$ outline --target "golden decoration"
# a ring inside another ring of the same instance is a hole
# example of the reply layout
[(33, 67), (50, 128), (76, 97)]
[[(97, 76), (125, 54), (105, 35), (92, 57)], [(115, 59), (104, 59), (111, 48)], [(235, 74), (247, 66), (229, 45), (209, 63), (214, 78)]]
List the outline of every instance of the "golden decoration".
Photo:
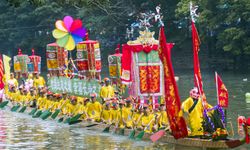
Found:
[(137, 45), (135, 44), (148, 45), (159, 44), (159, 41), (154, 38), (154, 36), (155, 32), (146, 31), (145, 29), (145, 31), (141, 31), (139, 32), (140, 36), (134, 41), (128, 41), (127, 44), (130, 45), (135, 45), (133, 44)]

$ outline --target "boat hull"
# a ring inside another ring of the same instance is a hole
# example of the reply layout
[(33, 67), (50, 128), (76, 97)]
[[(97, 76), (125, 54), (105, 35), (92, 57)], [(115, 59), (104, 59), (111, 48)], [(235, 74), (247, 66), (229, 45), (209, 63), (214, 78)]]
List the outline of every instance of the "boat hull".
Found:
[[(224, 149), (229, 148), (233, 148), (238, 147), (244, 144), (245, 144), (245, 138), (239, 139), (232, 139), (224, 140), (214, 141), (211, 139), (190, 138), (175, 139), (173, 136), (168, 133), (167, 133), (156, 142), (165, 143), (169, 143), (182, 146), (188, 146), (204, 148), (220, 148)], [(108, 125), (101, 123), (91, 122), (87, 121), (83, 121), (79, 123), (71, 126), (77, 126), (90, 130), (97, 132), (102, 132), (104, 128), (106, 128)], [(110, 132), (114, 133), (119, 134), (121, 129), (117, 128), (116, 130), (114, 126), (111, 126), (110, 128)], [(145, 133), (142, 139), (142, 140), (146, 141), (150, 141), (150, 136), (153, 134)], [(124, 131), (124, 135), (122, 136), (129, 136), (129, 135), (132, 130), (133, 129), (125, 129)], [(34, 108), (27, 107), (26, 111), (24, 113), (28, 114)], [(9, 103), (7, 108), (5, 107), (8, 111), (9, 110), (11, 109), (13, 105), (10, 103)], [(139, 134), (138, 133), (141, 131), (135, 131), (135, 136)], [(15, 113), (19, 113), (17, 112), (12, 112)]]

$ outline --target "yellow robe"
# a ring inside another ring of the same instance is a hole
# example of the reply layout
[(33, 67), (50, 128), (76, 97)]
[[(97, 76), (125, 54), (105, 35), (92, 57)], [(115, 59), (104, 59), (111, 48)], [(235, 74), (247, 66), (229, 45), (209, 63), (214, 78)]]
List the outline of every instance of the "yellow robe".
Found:
[(169, 124), (168, 117), (166, 111), (164, 111), (166, 110), (162, 111), (158, 113), (159, 121), (158, 123), (160, 128), (163, 127), (167, 127)]
[(38, 80), (36, 77), (34, 80), (34, 87), (39, 88), (40, 87), (44, 87), (46, 83), (43, 77), (39, 76)]
[(110, 119), (112, 124), (113, 122), (116, 126), (118, 122), (118, 126), (121, 126), (121, 122), (120, 124), (121, 118), (121, 111), (118, 109), (111, 109), (110, 112)]
[(109, 98), (115, 97), (114, 96), (114, 88), (110, 85), (108, 86), (103, 86), (100, 91), (100, 97), (104, 99)]
[(100, 114), (102, 110), (102, 105), (98, 102), (97, 101), (93, 103), (91, 102), (89, 102), (86, 107), (86, 112), (90, 119), (91, 118), (97, 120), (101, 119), (100, 118)]
[(111, 110), (104, 109), (102, 112), (101, 117), (105, 123), (109, 123), (107, 124), (111, 123), (110, 120), (111, 114)]
[[(182, 104), (182, 108), (183, 112), (188, 114), (187, 123), (191, 131), (191, 132), (190, 136), (203, 135), (203, 131), (202, 122), (204, 118), (203, 117), (203, 108), (201, 99), (199, 99), (196, 105), (190, 114), (188, 111), (192, 106), (193, 104), (194, 103), (192, 98), (190, 97), (189, 96)], [(210, 108), (213, 106), (209, 105), (208, 104), (208, 108)]]
[(18, 87), (18, 83), (17, 79), (13, 78), (14, 79), (9, 79), (7, 82), (9, 87), (11, 84), (13, 86), (14, 85), (17, 89)]
[(132, 116), (132, 110), (131, 112), (132, 107), (124, 107), (122, 110), (122, 117), (124, 121), (125, 122), (127, 127), (132, 127), (133, 123)]
[(143, 115), (141, 119), (141, 125), (145, 127), (147, 127), (148, 125), (148, 127), (145, 131), (145, 132), (150, 133), (152, 132), (152, 128), (154, 124), (154, 120), (153, 122), (154, 118), (154, 115), (152, 114), (148, 114), (150, 115), (145, 116), (147, 115)]

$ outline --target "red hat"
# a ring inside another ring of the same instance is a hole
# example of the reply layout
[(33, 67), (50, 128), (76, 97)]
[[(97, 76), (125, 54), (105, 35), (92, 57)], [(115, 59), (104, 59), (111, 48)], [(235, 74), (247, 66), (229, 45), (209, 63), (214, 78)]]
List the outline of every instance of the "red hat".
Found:
[(144, 103), (143, 106), (143, 108), (148, 108), (150, 106), (148, 104)]
[(121, 105), (125, 105), (125, 103), (122, 99), (119, 103)]
[(157, 103), (154, 104), (155, 108), (158, 108), (160, 105)]
[(111, 80), (110, 79), (106, 77), (107, 78), (104, 78), (105, 83), (106, 82)]
[(91, 92), (90, 97), (97, 97), (97, 94), (96, 93), (92, 93)]
[(52, 95), (53, 94), (50, 90), (49, 92), (48, 90), (47, 95)]
[(194, 88), (190, 90), (190, 97), (195, 98), (193, 99), (198, 99), (200, 97), (199, 92), (197, 87), (194, 87)]

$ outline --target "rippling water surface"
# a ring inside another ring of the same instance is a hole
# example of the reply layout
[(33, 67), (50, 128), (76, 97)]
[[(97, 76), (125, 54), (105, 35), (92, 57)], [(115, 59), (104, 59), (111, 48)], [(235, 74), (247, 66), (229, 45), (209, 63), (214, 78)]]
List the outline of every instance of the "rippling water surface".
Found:
[[(64, 124), (60, 124), (54, 121), (44, 121), (40, 119), (35, 119), (26, 114), (9, 112), (8, 110), (0, 110), (0, 149), (72, 149), (94, 149), (99, 150), (108, 149), (135, 149), (148, 150), (152, 149), (183, 150), (185, 149), (190, 150), (198, 150), (198, 148), (176, 146), (171, 144), (166, 144), (146, 142), (133, 141), (129, 140), (125, 137), (110, 134), (106, 134), (95, 131), (90, 131), (80, 125), (69, 126)], [(226, 73), (221, 75), (229, 91), (230, 97), (230, 106), (228, 110), (228, 120), (233, 122), (235, 132), (237, 132), (236, 125), (236, 119), (238, 115), (250, 116), (250, 104), (246, 104), (245, 99), (245, 93), (250, 91), (250, 82), (243, 82), (242, 78), (250, 78), (250, 75), (244, 74)], [(184, 71), (176, 71), (176, 75), (180, 77), (178, 84), (182, 101), (188, 96), (188, 92), (193, 82), (191, 72), (179, 73)], [(203, 77), (208, 102), (213, 105), (216, 104), (215, 84), (214, 83), (213, 74), (204, 74)], [(245, 150), (250, 149), (249, 146), (244, 145), (236, 149)]]

